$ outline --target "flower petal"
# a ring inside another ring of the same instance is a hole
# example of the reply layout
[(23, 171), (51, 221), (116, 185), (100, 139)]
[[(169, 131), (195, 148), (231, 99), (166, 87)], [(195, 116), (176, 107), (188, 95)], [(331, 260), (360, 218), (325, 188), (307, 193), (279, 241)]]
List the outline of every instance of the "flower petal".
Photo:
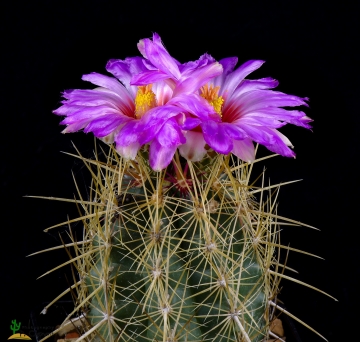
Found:
[(151, 143), (149, 153), (149, 159), (150, 165), (154, 171), (160, 171), (167, 167), (170, 163), (174, 155), (177, 148), (177, 146), (163, 147), (156, 139)]
[(255, 159), (255, 150), (253, 142), (248, 138), (247, 138), (243, 140), (233, 141), (233, 148), (231, 152), (239, 158), (244, 161), (250, 163), (254, 161)]
[(109, 135), (113, 132), (125, 122), (132, 119), (129, 119), (125, 120), (117, 115), (111, 114), (110, 115), (106, 115), (104, 116), (91, 121), (85, 128), (84, 131), (85, 133), (92, 132), (96, 137), (101, 138), (105, 137)]
[(264, 126), (272, 128), (279, 128), (287, 124), (285, 123), (287, 122), (282, 122), (273, 117), (267, 117), (251, 116), (251, 114), (242, 117), (238, 120), (234, 121), (234, 124), (241, 123), (239, 124), (245, 125), (260, 126)]
[(137, 86), (131, 86), (130, 84), (131, 78), (135, 75), (139, 74), (139, 73), (147, 71), (147, 69), (144, 64), (144, 59), (140, 57), (131, 57), (124, 60), (113, 59), (109, 60), (106, 66), (106, 70), (111, 73), (123, 83), (126, 88), (131, 94), (134, 99), (137, 91)]
[(169, 78), (169, 75), (161, 71), (153, 70), (149, 71), (147, 71), (137, 75), (134, 75), (131, 80), (130, 84), (139, 86), (154, 83)]
[[(116, 134), (115, 141), (118, 149), (119, 146), (125, 147), (129, 146), (134, 143), (137, 142), (139, 143), (139, 139), (143, 132), (143, 124), (141, 120), (130, 120), (122, 127), (117, 135)], [(142, 145), (141, 142), (140, 145)]]
[(75, 109), (83, 107), (94, 107), (103, 105), (117, 110), (123, 114), (132, 117), (135, 109), (134, 102), (130, 97), (128, 93), (124, 94), (118, 94), (110, 90), (103, 88), (98, 88), (91, 90), (80, 90), (76, 89), (71, 91), (66, 91), (63, 96), (68, 99), (63, 101), (63, 106), (54, 111), (55, 114), (60, 115), (70, 115)]
[(179, 69), (177, 62), (174, 58), (172, 58), (162, 44), (160, 36), (157, 33), (153, 33), (153, 40), (147, 39), (143, 39), (140, 45), (140, 49), (149, 61), (161, 71), (176, 79), (179, 79), (181, 75)]
[(114, 143), (114, 139), (116, 132), (117, 131), (114, 131), (112, 132), (108, 135), (104, 137), (99, 137), (100, 140), (107, 144), (111, 144)]
[(126, 159), (134, 160), (136, 157), (137, 153), (141, 146), (136, 140), (135, 142), (128, 144), (130, 145), (124, 146), (116, 144), (116, 149), (121, 156)]
[[(110, 105), (116, 106), (121, 99), (121, 97), (116, 93), (112, 91), (107, 90), (104, 88), (97, 88), (92, 90), (84, 90), (76, 89), (65, 91), (62, 95), (67, 99), (62, 102), (68, 105), (87, 106), (96, 106), (105, 104)], [(104, 90), (106, 91), (100, 91), (100, 89)]]
[(205, 121), (210, 118), (216, 121), (221, 121), (219, 115), (215, 111), (213, 107), (203, 98), (196, 94), (180, 94), (172, 98), (168, 103), (168, 105), (174, 105), (182, 108), (184, 112), (190, 113), (200, 118)]
[(205, 149), (205, 145), (206, 143), (203, 136), (202, 132), (200, 132), (188, 131), (185, 136), (187, 142), (179, 146), (179, 151), (180, 153), (184, 158), (193, 162), (201, 161), (207, 152)]
[(224, 76), (226, 76), (233, 71), (238, 61), (238, 58), (236, 57), (230, 57), (222, 59), (218, 62), (223, 66), (224, 73), (223, 71)]
[(234, 92), (232, 96), (232, 98), (239, 96), (244, 93), (254, 90), (269, 89), (277, 87), (279, 83), (277, 80), (270, 78), (262, 78), (264, 79), (253, 80), (249, 80), (247, 79), (243, 80), (236, 90)]
[(168, 84), (169, 79), (165, 81), (159, 81), (154, 84), (153, 83), (152, 90), (156, 97), (158, 107), (164, 105), (168, 103), (172, 97), (173, 92), (172, 88)]
[(94, 84), (99, 86), (110, 90), (120, 95), (120, 94), (123, 95), (128, 96), (127, 92), (123, 85), (116, 79), (112, 77), (106, 76), (98, 73), (92, 72), (94, 73), (87, 74), (82, 76), (82, 80), (88, 81)]
[(295, 110), (287, 110), (282, 108), (272, 107), (268, 107), (259, 109), (246, 113), (243, 117), (267, 118), (271, 118), (289, 123), (302, 127), (310, 129), (312, 127), (308, 124), (314, 120), (306, 116), (304, 112)]
[(274, 136), (274, 135), (271, 130), (264, 126), (254, 126), (246, 124), (242, 124), (240, 120), (239, 122), (235, 124), (242, 129), (247, 133), (248, 137), (252, 139), (254, 141), (259, 143), (263, 145), (271, 145), (275, 143)]
[(200, 58), (199, 59), (195, 61), (191, 61), (183, 64), (179, 66), (179, 67), (181, 74), (183, 77), (189, 75), (193, 70), (198, 68), (215, 62), (215, 59), (210, 55), (205, 53), (204, 55), (200, 56)]
[(174, 118), (171, 118), (163, 125), (161, 129), (157, 135), (157, 139), (160, 144), (165, 147), (178, 146), (181, 144), (186, 142), (186, 141), (183, 134), (180, 129), (178, 124)]
[(147, 143), (154, 139), (158, 134), (164, 124), (170, 119), (175, 116), (179, 116), (179, 120), (183, 122), (178, 123), (179, 126), (182, 125), (185, 119), (185, 115), (180, 113), (184, 110), (183, 109), (175, 106), (167, 105), (163, 105), (165, 106), (156, 107), (148, 111), (141, 120), (142, 124), (142, 134), (139, 141), (142, 145)]
[(223, 69), (223, 73), (216, 77), (213, 81), (213, 83), (214, 87), (218, 86), (221, 88), (222, 88), (225, 78), (227, 77), (229, 73), (231, 73), (234, 69), (238, 61), (238, 58), (236, 57), (228, 57), (230, 58), (225, 58), (220, 60), (219, 63), (222, 65)]
[[(68, 124), (66, 128), (61, 132), (63, 133), (73, 133), (78, 131), (84, 128), (89, 122), (89, 120), (83, 119), (85, 120), (78, 121), (72, 124)], [(62, 124), (62, 123), (63, 122), (59, 123)]]
[(261, 60), (250, 60), (241, 65), (240, 67), (233, 72), (228, 75), (225, 80), (226, 86), (225, 86), (220, 90), (219, 95), (223, 96), (225, 92), (227, 97), (230, 97), (243, 79), (249, 74), (260, 67), (265, 62)]
[(62, 124), (71, 124), (85, 119), (86, 120), (90, 120), (90, 121), (102, 116), (110, 114), (117, 114), (125, 120), (129, 118), (125, 115), (121, 115), (118, 110), (115, 109), (108, 106), (102, 105), (103, 106), (79, 107), (74, 107), (79, 110), (77, 110), (73, 112), (64, 119), (61, 123)]
[(273, 132), (274, 143), (265, 145), (267, 149), (283, 156), (290, 157), (295, 157), (295, 152), (288, 147), (289, 146), (293, 147), (291, 143), (288, 138), (278, 131), (276, 130), (272, 130)]
[(197, 118), (189, 117), (187, 117), (183, 126), (182, 127), (183, 130), (191, 130), (198, 126), (200, 123), (201, 125), (201, 120)]
[(182, 93), (193, 93), (198, 90), (211, 79), (219, 75), (223, 71), (221, 64), (217, 62), (201, 67), (195, 70), (189, 75), (182, 77), (179, 81), (174, 90), (174, 97)]
[(228, 154), (232, 150), (233, 146), (232, 139), (228, 135), (224, 129), (221, 123), (217, 123), (211, 120), (202, 123), (202, 129), (204, 134), (204, 138), (207, 144), (212, 148), (219, 153), (224, 154)]
[(271, 90), (255, 90), (243, 94), (234, 101), (236, 101), (243, 103), (242, 110), (245, 115), (248, 112), (263, 108), (270, 107), (291, 107), (303, 105), (307, 106), (309, 105), (305, 102), (309, 99), (286, 94), (279, 92)]
[(242, 129), (238, 126), (234, 124), (224, 123), (222, 123), (221, 126), (224, 131), (231, 139), (238, 140), (242, 140), (246, 138), (247, 136), (243, 129)]

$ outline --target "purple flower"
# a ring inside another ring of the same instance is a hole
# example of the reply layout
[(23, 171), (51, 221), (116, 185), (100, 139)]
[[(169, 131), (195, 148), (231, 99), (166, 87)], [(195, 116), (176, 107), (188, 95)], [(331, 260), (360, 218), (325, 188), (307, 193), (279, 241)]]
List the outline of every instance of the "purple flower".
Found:
[(145, 59), (145, 64), (149, 70), (136, 75), (132, 79), (131, 84), (136, 85), (145, 85), (156, 82), (160, 80), (166, 80), (174, 92), (174, 96), (183, 93), (194, 93), (209, 80), (214, 77), (219, 75), (222, 71), (222, 66), (210, 56), (206, 54), (200, 57), (197, 61), (181, 64), (169, 54), (162, 44), (160, 36), (154, 32), (152, 40), (147, 38), (142, 40), (138, 43), (138, 47)]
[(181, 64), (168, 53), (164, 47), (159, 36), (155, 32), (152, 39), (144, 39), (139, 42), (138, 47), (145, 59), (144, 65), (149, 69), (134, 76), (131, 81), (131, 85), (145, 85), (152, 82), (165, 81), (173, 91), (173, 98), (170, 102), (183, 108), (184, 112), (187, 114), (185, 123), (182, 128), (185, 132), (186, 137), (186, 141), (179, 146), (180, 154), (188, 160), (195, 161), (200, 161), (206, 153), (204, 139), (199, 135), (190, 130), (200, 124), (202, 119), (204, 121), (218, 118), (217, 114), (214, 110), (199, 94), (199, 89), (206, 84), (210, 80), (222, 73), (222, 66), (214, 58), (207, 54), (202, 55), (197, 61), (193, 61)]
[[(83, 129), (85, 133), (92, 132), (97, 137), (109, 143), (115, 142), (118, 153), (128, 159), (135, 159), (138, 151), (143, 144), (150, 144), (149, 157), (150, 164), (153, 169), (158, 171), (166, 167), (171, 161), (177, 148), (186, 142), (183, 129), (185, 118), (199, 112), (205, 118), (214, 111), (195, 91), (222, 72), (222, 66), (214, 61), (209, 64), (203, 57), (198, 61), (182, 65), (173, 59), (164, 48), (158, 35), (154, 34), (154, 42), (144, 39), (147, 61), (140, 57), (128, 58), (124, 60), (110, 60), (106, 67), (107, 71), (113, 74), (116, 78), (110, 77), (96, 73), (85, 75), (81, 78), (98, 86), (92, 90), (70, 90), (63, 93), (64, 98), (62, 106), (55, 110), (54, 114), (67, 116), (61, 123), (67, 126), (63, 133), (73, 132)], [(189, 119), (186, 126), (192, 128), (191, 123), (198, 125)], [(168, 72), (156, 70), (159, 66)]]
[(280, 107), (291, 107), (303, 105), (307, 106), (306, 99), (276, 91), (268, 90), (277, 86), (278, 82), (271, 78), (264, 78), (256, 80), (249, 80), (244, 78), (249, 74), (260, 67), (265, 61), (251, 60), (245, 63), (235, 70), (234, 69), (237, 62), (237, 57), (219, 60), (225, 71), (200, 89), (199, 93), (211, 105), (218, 115), (215, 120), (202, 120), (201, 125), (202, 132), (194, 130), (192, 139), (198, 143), (193, 145), (200, 150), (204, 141), (217, 152), (223, 154), (233, 153), (241, 159), (250, 162), (254, 160), (255, 156), (253, 141), (265, 146), (271, 151), (287, 157), (294, 157), (295, 153), (290, 148), (291, 144), (287, 137), (280, 133), (277, 129), (289, 123), (306, 128), (312, 128), (309, 124), (312, 120), (299, 110), (288, 110)]
[(67, 126), (63, 133), (78, 131), (82, 129), (109, 143), (115, 142), (118, 153), (128, 159), (135, 159), (141, 146), (149, 144), (149, 161), (152, 168), (158, 171), (169, 165), (177, 149), (187, 160), (200, 161), (206, 153), (205, 147), (206, 143), (215, 151), (222, 154), (233, 153), (242, 160), (251, 162), (255, 158), (253, 141), (262, 144), (272, 151), (287, 157), (295, 156), (290, 141), (276, 129), (289, 123), (308, 128), (311, 121), (302, 111), (282, 108), (306, 105), (307, 98), (302, 98), (271, 90), (277, 86), (278, 82), (270, 78), (252, 80), (244, 79), (247, 75), (261, 66), (263, 61), (248, 61), (234, 71), (238, 58), (226, 58), (217, 63), (210, 55), (205, 54), (196, 61), (181, 64), (169, 54), (163, 45), (159, 36), (154, 32), (152, 39), (142, 39), (137, 46), (143, 57), (134, 57), (123, 60), (110, 60), (105, 68), (116, 78), (94, 73), (81, 77), (99, 87), (91, 90), (69, 90), (64, 92), (62, 105), (53, 113), (67, 117), (60, 123)]

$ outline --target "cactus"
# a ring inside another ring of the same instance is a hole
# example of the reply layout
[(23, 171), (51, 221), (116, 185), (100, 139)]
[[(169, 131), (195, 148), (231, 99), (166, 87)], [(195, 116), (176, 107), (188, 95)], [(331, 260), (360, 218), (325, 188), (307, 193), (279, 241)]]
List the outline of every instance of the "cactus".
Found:
[[(73, 263), (78, 276), (73, 286), (62, 294), (76, 292), (75, 309), (62, 324), (67, 325), (75, 313), (81, 313), (77, 320), (81, 335), (77, 341), (219, 341), (265, 341), (271, 338), (282, 339), (269, 329), (277, 311), (293, 316), (277, 304), (280, 279), (293, 279), (283, 273), (287, 267), (280, 263), (280, 251), (295, 250), (280, 244), (279, 225), (301, 224), (277, 215), (277, 196), (280, 185), (264, 186), (264, 173), (260, 186), (253, 181), (251, 174), (254, 163), (267, 158), (256, 159), (252, 140), (264, 145), (273, 152), (290, 157), (295, 155), (288, 147), (291, 142), (275, 129), (287, 122), (308, 128), (309, 119), (300, 111), (288, 111), (277, 107), (305, 105), (308, 100), (265, 89), (278, 85), (276, 81), (268, 78), (254, 81), (243, 80), (246, 75), (261, 65), (263, 61), (250, 61), (232, 73), (236, 60), (229, 58), (216, 63), (209, 54), (180, 68), (163, 47), (159, 36), (154, 34), (153, 41), (146, 39), (139, 42), (139, 49), (147, 60), (143, 65), (135, 58), (122, 61), (110, 60), (106, 68), (124, 84), (112, 78), (97, 74), (86, 75), (82, 78), (101, 87), (93, 90), (64, 92), (65, 101), (55, 114), (68, 116), (61, 123), (68, 125), (64, 132), (72, 132), (83, 128), (108, 143), (109, 147), (98, 154), (96, 145), (94, 159), (83, 158), (78, 150), (76, 157), (84, 162), (92, 176), (90, 199), (84, 199), (79, 191), (79, 199), (72, 201), (82, 208), (82, 215), (65, 223), (83, 222), (83, 238), (78, 242), (69, 231), (73, 243), (63, 245), (71, 255), (70, 246), (75, 253), (66, 264)], [(237, 114), (235, 106), (249, 109)], [(257, 116), (250, 109), (255, 104)]]
[[(135, 161), (127, 161), (118, 155), (114, 148), (110, 148), (105, 161), (87, 159), (79, 155), (91, 173), (92, 179), (90, 199), (86, 201), (81, 198), (75, 202), (83, 207), (83, 216), (68, 222), (82, 221), (84, 225), (83, 241), (74, 241), (64, 247), (74, 247), (75, 255), (70, 261), (75, 265), (79, 278), (73, 287), (77, 292), (75, 308), (68, 319), (76, 312), (84, 313), (83, 335), (79, 340), (102, 341), (263, 341), (271, 337), (280, 338), (270, 331), (270, 324), (275, 317), (274, 308), (282, 310), (276, 301), (280, 280), (286, 267), (279, 262), (281, 249), (292, 249), (280, 244), (279, 225), (299, 223), (278, 216), (276, 201), (279, 186), (254, 186), (250, 177), (253, 164), (242, 162), (233, 157), (210, 153), (199, 164), (174, 158), (177, 162), (161, 172), (155, 172), (149, 167), (145, 151), (141, 151)], [(169, 176), (176, 168), (178, 179)]]
[(11, 321), (12, 325), (11, 323), (10, 328), (12, 331), (14, 335), (19, 329), (20, 331), (21, 323), (22, 322), (17, 323), (16, 320), (17, 319)]
[[(266, 270), (273, 267), (273, 259), (278, 229), (271, 217), (262, 215), (252, 197), (248, 176), (250, 166), (243, 164), (231, 168), (228, 160), (222, 156), (209, 157), (207, 163), (188, 163), (189, 174), (186, 180), (180, 164), (176, 166), (187, 193), (184, 198), (177, 196), (177, 187), (166, 180), (166, 171), (155, 173), (146, 164), (146, 159), (139, 157), (135, 163), (126, 163), (121, 158), (114, 163), (114, 151), (107, 157), (106, 170), (99, 164), (94, 176), (92, 189), (96, 189), (92, 197), (93, 204), (87, 206), (85, 212), (91, 216), (85, 226), (85, 239), (93, 241), (76, 254), (82, 255), (80, 279), (83, 279), (85, 291), (79, 298), (79, 302), (85, 295), (88, 303), (87, 319), (105, 341), (197, 341), (206, 340), (217, 341), (232, 340), (259, 341), (266, 337), (270, 312), (268, 301), (273, 298), (277, 283)], [(270, 211), (276, 210), (269, 202)]]

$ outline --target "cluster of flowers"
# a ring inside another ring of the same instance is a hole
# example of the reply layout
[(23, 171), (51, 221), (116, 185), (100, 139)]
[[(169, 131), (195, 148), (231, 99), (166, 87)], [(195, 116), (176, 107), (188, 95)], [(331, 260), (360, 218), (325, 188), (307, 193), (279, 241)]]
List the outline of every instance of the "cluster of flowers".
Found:
[(289, 157), (295, 156), (290, 141), (276, 129), (288, 123), (308, 128), (311, 121), (302, 111), (280, 108), (306, 105), (307, 98), (303, 98), (268, 89), (277, 87), (278, 82), (270, 77), (254, 80), (244, 78), (259, 67), (265, 62), (260, 60), (250, 60), (236, 69), (237, 57), (225, 58), (217, 62), (208, 54), (202, 55), (198, 60), (182, 64), (172, 57), (163, 46), (160, 36), (155, 33), (152, 39), (142, 39), (137, 46), (143, 57), (133, 57), (122, 60), (109, 60), (105, 69), (116, 78), (96, 73), (86, 74), (81, 78), (98, 86), (92, 90), (68, 90), (63, 93), (62, 105), (53, 113), (67, 117), (60, 123), (67, 126), (63, 133), (74, 132), (82, 129), (109, 143), (115, 142), (118, 153), (125, 158), (134, 160), (140, 147), (149, 143), (149, 161), (152, 168), (157, 171), (164, 169), (171, 161), (177, 149), (187, 160), (200, 161), (206, 153), (206, 144), (218, 153), (225, 154), (232, 153), (244, 161), (250, 162), (254, 160), (254, 141), (281, 155)]

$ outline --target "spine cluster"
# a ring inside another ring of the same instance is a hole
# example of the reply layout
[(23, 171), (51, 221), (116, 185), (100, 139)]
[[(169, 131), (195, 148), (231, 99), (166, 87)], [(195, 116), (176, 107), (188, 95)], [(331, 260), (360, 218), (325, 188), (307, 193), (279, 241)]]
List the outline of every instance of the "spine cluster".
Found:
[(92, 174), (91, 194), (89, 200), (77, 200), (83, 210), (83, 216), (70, 222), (83, 221), (83, 241), (74, 241), (68, 245), (74, 247), (75, 255), (71, 260), (79, 276), (71, 290), (76, 292), (75, 308), (68, 318), (78, 312), (82, 323), (77, 325), (81, 331), (81, 337), (76, 341), (156, 341), (171, 342), (210, 341), (223, 342), (236, 341), (257, 342), (280, 337), (271, 331), (271, 324), (275, 318), (275, 309), (286, 312), (277, 305), (276, 297), (279, 292), (279, 282), (282, 277), (292, 279), (283, 274), (286, 267), (280, 263), (280, 251), (283, 247), (279, 240), (279, 225), (291, 221), (278, 216), (276, 202), (278, 186), (256, 186), (249, 181), (253, 166), (230, 156), (210, 155), (200, 163), (184, 162), (176, 154), (172, 166), (160, 172), (154, 172), (148, 165), (146, 151), (139, 153), (136, 161), (126, 161), (117, 154), (114, 148), (110, 148), (105, 161), (86, 159), (80, 156)]

